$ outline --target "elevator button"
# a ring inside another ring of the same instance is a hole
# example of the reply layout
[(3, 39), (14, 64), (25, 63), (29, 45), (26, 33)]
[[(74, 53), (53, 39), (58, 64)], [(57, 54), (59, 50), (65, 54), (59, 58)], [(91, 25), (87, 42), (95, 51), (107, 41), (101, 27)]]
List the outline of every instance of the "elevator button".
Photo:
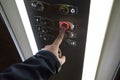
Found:
[(44, 38), (42, 39), (46, 41), (48, 39), (46, 37), (42, 37)]
[(69, 23), (65, 21), (60, 21), (59, 23), (59, 27), (62, 29), (68, 30), (70, 27)]
[(42, 11), (44, 11), (44, 6), (43, 2), (39, 1), (34, 1), (36, 2), (32, 2), (31, 5), (31, 6), (37, 10)]
[(69, 38), (77, 38), (77, 34), (75, 32), (67, 31), (66, 33), (66, 37)]
[(70, 22), (69, 21), (70, 26), (70, 30), (75, 30), (77, 27), (78, 26), (74, 24)]
[(67, 39), (67, 43), (72, 46), (76, 46), (77, 44), (77, 42), (73, 40), (69, 39)]
[(76, 11), (73, 7), (70, 11), (73, 15)]
[(35, 8), (37, 6), (36, 2), (32, 2), (31, 5), (31, 6)]

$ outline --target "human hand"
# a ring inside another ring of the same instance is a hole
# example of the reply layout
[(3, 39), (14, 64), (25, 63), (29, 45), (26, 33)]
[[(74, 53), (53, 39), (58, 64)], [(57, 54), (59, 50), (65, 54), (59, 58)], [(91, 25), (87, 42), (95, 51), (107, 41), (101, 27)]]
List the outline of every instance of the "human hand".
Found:
[(46, 50), (51, 52), (56, 56), (62, 66), (65, 62), (66, 61), (66, 57), (61, 55), (63, 54), (62, 53), (60, 48), (59, 47), (62, 42), (63, 38), (64, 38), (65, 30), (63, 29), (61, 29), (58, 36), (54, 42), (50, 45), (46, 45), (42, 50)]

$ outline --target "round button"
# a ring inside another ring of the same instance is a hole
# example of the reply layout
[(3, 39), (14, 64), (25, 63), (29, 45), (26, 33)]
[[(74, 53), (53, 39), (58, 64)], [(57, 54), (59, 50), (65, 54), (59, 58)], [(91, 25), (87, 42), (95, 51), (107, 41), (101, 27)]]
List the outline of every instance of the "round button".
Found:
[(44, 38), (42, 39), (46, 41), (48, 39), (46, 37), (42, 37)]
[(67, 39), (67, 43), (72, 46), (76, 46), (77, 44), (77, 42), (73, 40), (69, 39)]
[(77, 36), (77, 34), (73, 32), (69, 31), (68, 34), (68, 38), (76, 38)]
[(65, 14), (65, 15), (69, 13), (69, 9), (67, 5), (60, 5), (60, 6), (59, 10), (61, 14)]
[(36, 2), (32, 2), (31, 5), (32, 7), (36, 7), (37, 6)]
[(62, 29), (68, 30), (70, 28), (70, 24), (69, 23), (64, 21), (65, 22), (59, 22), (60, 26), (58, 26)]
[(76, 12), (74, 8), (73, 8), (69, 11), (73, 14)]

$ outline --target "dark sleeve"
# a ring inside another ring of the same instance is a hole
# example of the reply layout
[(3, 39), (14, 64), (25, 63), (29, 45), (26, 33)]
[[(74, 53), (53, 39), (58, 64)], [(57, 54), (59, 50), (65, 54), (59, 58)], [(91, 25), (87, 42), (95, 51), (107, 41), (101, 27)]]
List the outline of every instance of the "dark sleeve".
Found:
[(0, 73), (0, 80), (48, 80), (48, 78), (52, 75), (56, 74), (58, 72), (60, 65), (59, 61), (58, 60), (51, 52), (47, 51), (39, 51), (37, 54), (32, 57), (31, 57), (22, 63), (20, 63), (13, 65), (5, 71), (2, 73)]

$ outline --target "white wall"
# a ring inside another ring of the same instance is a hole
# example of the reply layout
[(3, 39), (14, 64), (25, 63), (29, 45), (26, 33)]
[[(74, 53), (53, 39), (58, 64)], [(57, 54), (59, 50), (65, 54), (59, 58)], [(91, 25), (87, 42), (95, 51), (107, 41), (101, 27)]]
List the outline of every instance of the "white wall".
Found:
[(106, 32), (108, 25), (110, 14), (112, 9), (113, 1), (115, 0), (91, 0), (90, 10), (89, 21), (88, 26), (87, 39), (85, 53), (84, 63), (83, 67), (83, 71), (82, 80), (95, 80), (95, 77), (99, 61), (100, 57), (103, 44)]
[(102, 51), (101, 55), (102, 53), (101, 58), (99, 64), (98, 71), (96, 77), (96, 79), (94, 80), (112, 80), (112, 78), (116, 69), (116, 68), (118, 65), (120, 61), (120, 0), (113, 0), (115, 1), (113, 7), (109, 23), (106, 35), (105, 40)]

